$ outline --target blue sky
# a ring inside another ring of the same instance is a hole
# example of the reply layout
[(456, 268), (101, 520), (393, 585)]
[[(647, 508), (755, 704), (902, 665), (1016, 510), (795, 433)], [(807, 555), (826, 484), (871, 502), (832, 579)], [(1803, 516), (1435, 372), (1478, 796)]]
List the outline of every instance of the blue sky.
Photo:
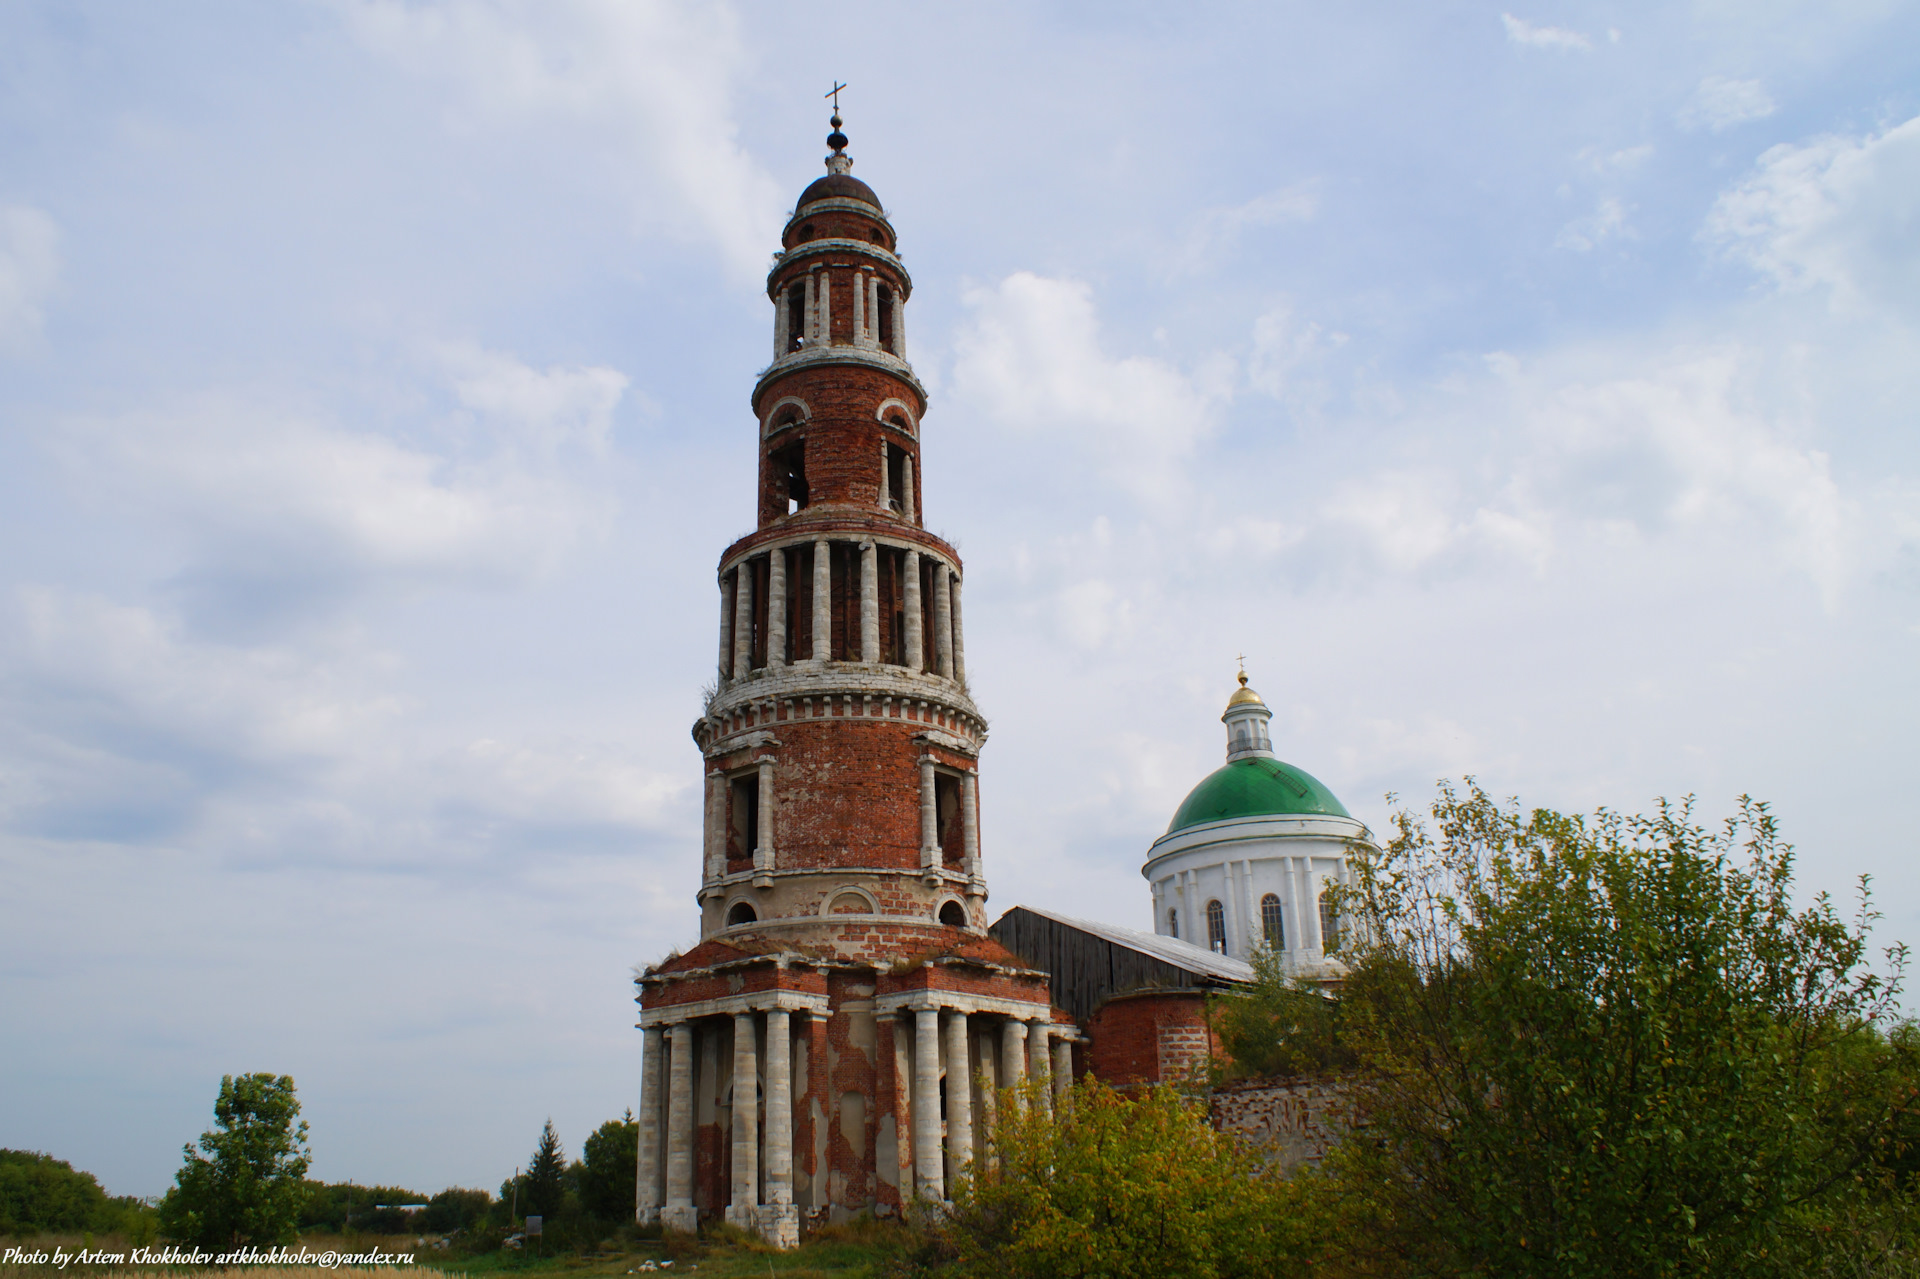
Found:
[(1745, 791), (1773, 802), (1811, 895), (1875, 876), (1884, 940), (1920, 940), (1920, 886), (1908, 813), (1920, 651), (1920, 14), (1915, 4), (1465, 5), (676, 6), (607, 0), (13, 5), (0, 10), (0, 982), (0, 1145), (50, 1150), (126, 1194), (162, 1191), (225, 1073), (268, 1069), (297, 1078), (323, 1179), (496, 1186), (552, 1117), (571, 1151), (638, 1092), (629, 970), (694, 937), (699, 761), (687, 734), (712, 660), (717, 552), (752, 521), (751, 384), (772, 343), (762, 277), (790, 201), (822, 169), (826, 87), (839, 77), (856, 170), (889, 205), (914, 282), (909, 351), (928, 386), (926, 516), (966, 557), (969, 676), (993, 727), (983, 771), (983, 839), (996, 911), (1022, 901), (1144, 926), (1143, 853), (1187, 789), (1217, 763), (1235, 653), (1275, 709), (1275, 745), (1370, 821), (1464, 773), (1533, 805), (1636, 808), (1690, 792), (1717, 818)]

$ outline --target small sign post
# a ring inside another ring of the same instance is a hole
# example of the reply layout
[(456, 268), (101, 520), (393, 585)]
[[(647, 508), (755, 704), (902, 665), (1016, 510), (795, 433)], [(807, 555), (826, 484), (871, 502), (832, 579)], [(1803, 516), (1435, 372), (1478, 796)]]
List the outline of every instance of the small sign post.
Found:
[(539, 1214), (530, 1214), (525, 1218), (524, 1231), (527, 1238), (538, 1241), (542, 1235), (543, 1223), (543, 1216)]

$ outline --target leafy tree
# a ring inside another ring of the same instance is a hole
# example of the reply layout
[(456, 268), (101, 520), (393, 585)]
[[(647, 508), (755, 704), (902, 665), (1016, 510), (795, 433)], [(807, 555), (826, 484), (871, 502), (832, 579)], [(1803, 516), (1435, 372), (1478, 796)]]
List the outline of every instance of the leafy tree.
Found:
[(524, 1215), (539, 1214), (550, 1218), (557, 1215), (563, 1206), (566, 1187), (567, 1161), (550, 1117), (546, 1122), (538, 1145), (521, 1184), (520, 1212)]
[(602, 1124), (585, 1142), (582, 1162), (578, 1167), (578, 1187), (582, 1207), (592, 1216), (605, 1221), (631, 1220), (635, 1216), (639, 1126), (629, 1108), (621, 1120), (610, 1120)]
[(79, 1231), (97, 1227), (109, 1212), (110, 1202), (92, 1174), (73, 1169), (69, 1163), (43, 1153), (0, 1149), (0, 1232), (21, 1235), (44, 1231)]
[(1287, 968), (1284, 957), (1263, 945), (1250, 958), (1257, 978), (1249, 987), (1213, 999), (1209, 1011), (1216, 1034), (1240, 1075), (1326, 1075), (1350, 1069), (1356, 1060), (1341, 1035), (1342, 1004), (1319, 987), (1296, 979)]
[(349, 1228), (377, 1233), (397, 1233), (406, 1228), (405, 1214), (397, 1212), (375, 1213), (375, 1205), (423, 1204), (428, 1202), (428, 1197), (416, 1191), (399, 1187), (350, 1183), (324, 1183), (310, 1180), (305, 1183), (306, 1191), (299, 1220), (299, 1229), (338, 1232)]
[(1202, 1106), (1165, 1087), (1131, 1097), (1114, 1092), (1090, 1077), (1075, 1085), (1053, 1115), (1039, 1105), (1034, 1083), (1025, 1089), (1025, 1105), (1002, 1104), (991, 1138), (991, 1157), (955, 1186), (952, 1221), (943, 1228), (955, 1272), (1001, 1279), (1084, 1279), (1159, 1274), (1226, 1279), (1301, 1272), (1328, 1234), (1323, 1183), (1309, 1174), (1286, 1180), (1264, 1169), (1257, 1153), (1236, 1137), (1215, 1131)]
[(201, 1134), (198, 1154), (192, 1145), (183, 1148), (185, 1163), (160, 1205), (160, 1228), (170, 1238), (217, 1250), (240, 1244), (268, 1245), (294, 1241), (306, 1192), (304, 1176), (308, 1166), (307, 1123), (298, 1120), (300, 1110), (292, 1077), (257, 1073), (223, 1077), (215, 1108), (217, 1128)]
[(1889, 976), (1873, 971), (1866, 944), (1873, 914), (1863, 881), (1858, 917), (1845, 923), (1824, 895), (1802, 910), (1791, 902), (1792, 855), (1765, 806), (1743, 799), (1735, 817), (1713, 831), (1693, 823), (1689, 804), (1661, 804), (1651, 816), (1571, 816), (1499, 805), (1472, 783), (1464, 796), (1445, 784), (1431, 809), (1435, 830), (1402, 811), (1386, 849), (1355, 859), (1356, 884), (1340, 896), (1350, 931), (1339, 1037), (1357, 1058), (1350, 1101), (1365, 1127), (1328, 1158), (1351, 1194), (1365, 1195), (1382, 1272), (1564, 1277), (1774, 1273), (1781, 1230), (1887, 1157), (1897, 1123), (1911, 1122), (1912, 1072), (1895, 1043), (1875, 1031), (1894, 1009), (1905, 948), (1888, 951)]
[(444, 1234), (463, 1229), (485, 1221), (494, 1206), (493, 1198), (485, 1190), (451, 1187), (433, 1196), (423, 1217), (423, 1225), (427, 1230)]

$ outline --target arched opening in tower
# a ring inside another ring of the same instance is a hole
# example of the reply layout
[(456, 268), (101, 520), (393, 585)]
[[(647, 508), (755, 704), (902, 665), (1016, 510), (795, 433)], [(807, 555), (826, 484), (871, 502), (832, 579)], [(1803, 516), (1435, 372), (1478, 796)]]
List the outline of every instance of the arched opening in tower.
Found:
[(758, 771), (754, 770), (730, 778), (728, 790), (729, 805), (728, 842), (727, 853), (730, 873), (750, 869), (757, 840), (759, 812), (759, 790)]
[(786, 300), (788, 318), (787, 327), (787, 352), (800, 350), (806, 343), (805, 289), (803, 284), (794, 284), (787, 289)]
[(805, 463), (805, 438), (790, 441), (769, 455), (776, 495), (784, 499), (782, 514), (792, 514), (808, 506), (809, 492)]
[(877, 287), (878, 309), (877, 339), (881, 348), (887, 351), (896, 353), (894, 343), (894, 323), (893, 292), (889, 286), (883, 283)]
[(964, 927), (967, 921), (964, 909), (958, 902), (949, 901), (941, 907), (939, 914), (939, 920), (944, 925), (952, 927)]
[(959, 776), (940, 770), (935, 777), (936, 821), (937, 838), (943, 861), (949, 867), (958, 867), (964, 859), (964, 841), (961, 816), (961, 782)]
[(894, 514), (903, 516), (905, 508), (905, 489), (907, 481), (907, 450), (890, 442), (886, 446), (886, 475), (887, 509)]
[(752, 905), (746, 902), (738, 902), (729, 911), (726, 918), (726, 925), (733, 926), (757, 922), (757, 915)]

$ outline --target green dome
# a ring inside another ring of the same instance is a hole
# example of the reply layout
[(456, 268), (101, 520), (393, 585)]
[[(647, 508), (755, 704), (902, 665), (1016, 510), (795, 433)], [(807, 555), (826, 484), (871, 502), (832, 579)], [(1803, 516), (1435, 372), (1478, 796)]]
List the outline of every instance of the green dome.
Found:
[(1242, 817), (1273, 815), (1320, 815), (1351, 817), (1345, 808), (1323, 784), (1304, 771), (1273, 758), (1256, 756), (1230, 762), (1201, 781), (1184, 800), (1168, 826), (1168, 834), (1187, 827)]

